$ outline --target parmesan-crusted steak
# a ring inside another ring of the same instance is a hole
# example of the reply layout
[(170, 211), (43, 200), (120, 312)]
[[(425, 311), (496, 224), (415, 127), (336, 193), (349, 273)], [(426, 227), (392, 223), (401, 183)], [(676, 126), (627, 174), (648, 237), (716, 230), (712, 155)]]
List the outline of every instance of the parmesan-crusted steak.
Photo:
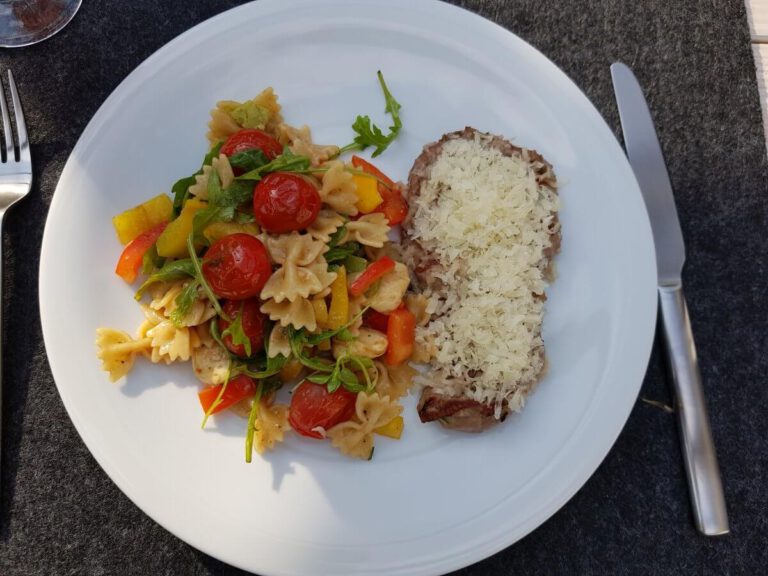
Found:
[[(431, 168), (441, 156), (446, 143), (457, 140), (474, 140), (481, 136), (483, 145), (497, 150), (504, 156), (521, 158), (530, 165), (538, 185), (556, 192), (557, 184), (551, 165), (537, 152), (519, 147), (498, 136), (488, 135), (470, 127), (463, 130), (446, 134), (439, 140), (425, 146), (422, 152), (415, 161), (409, 174), (408, 183), (409, 199), (418, 197), (425, 182), (429, 181)], [(430, 386), (425, 386), (418, 407), (419, 416), (422, 422), (438, 421), (448, 428), (470, 432), (480, 432), (503, 420), (510, 411), (509, 405), (504, 401), (500, 406), (483, 403), (467, 396), (465, 392), (451, 393), (440, 391)], [(403, 225), (403, 238), (412, 246), (414, 271), (418, 286), (423, 290), (428, 289), (435, 293), (452, 288), (436, 277), (434, 272), (444, 266), (435, 255), (426, 250), (412, 234), (414, 212), (412, 208)], [(561, 238), (559, 221), (555, 211), (548, 228), (550, 245), (544, 250), (544, 256), (539, 266), (545, 278), (550, 281), (554, 275), (551, 261), (560, 248)], [(543, 366), (536, 378), (529, 382), (520, 382), (519, 386), (526, 394), (531, 391), (545, 371)], [(465, 390), (470, 387), (478, 371), (464, 375), (466, 382)], [(544, 355), (543, 347), (534, 354)], [(534, 296), (544, 300), (544, 293)]]

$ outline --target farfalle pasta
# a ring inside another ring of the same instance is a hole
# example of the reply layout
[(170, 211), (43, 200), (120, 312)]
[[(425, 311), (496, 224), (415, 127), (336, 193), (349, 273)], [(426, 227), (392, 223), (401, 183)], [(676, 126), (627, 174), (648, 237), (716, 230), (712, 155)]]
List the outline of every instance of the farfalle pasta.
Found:
[[(211, 112), (207, 136), (210, 145), (200, 170), (173, 185), (174, 198), (157, 197), (121, 214), (114, 219), (119, 238), (125, 245), (115, 272), (129, 283), (141, 277), (137, 293), (145, 319), (134, 338), (124, 331), (102, 328), (97, 331), (97, 355), (112, 382), (128, 376), (138, 358), (160, 363), (190, 362), (195, 377), (203, 384), (198, 393), (205, 419), (224, 411), (246, 416), (246, 461), (278, 446), (289, 432), (313, 439), (327, 438), (347, 456), (371, 458), (376, 435), (399, 438), (403, 423), (399, 399), (406, 393), (413, 373), (403, 368), (411, 356), (414, 338), (410, 312), (404, 304), (409, 281), (403, 281), (400, 264), (387, 251), (390, 229), (406, 216), (400, 188), (360, 156), (345, 162), (344, 156), (381, 129), (359, 131), (354, 143), (344, 147), (315, 144), (308, 126), (296, 128), (284, 122), (275, 92), (269, 87), (249, 101), (220, 100)], [(385, 297), (388, 306), (371, 307)], [(386, 99), (392, 98), (379, 77)], [(387, 146), (376, 140), (377, 153)], [(395, 116), (401, 107), (390, 105)]]

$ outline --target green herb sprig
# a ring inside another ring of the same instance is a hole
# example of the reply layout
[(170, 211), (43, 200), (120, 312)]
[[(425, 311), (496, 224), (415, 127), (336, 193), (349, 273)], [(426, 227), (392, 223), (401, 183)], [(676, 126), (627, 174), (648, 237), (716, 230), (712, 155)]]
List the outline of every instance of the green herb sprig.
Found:
[(402, 123), (399, 113), (401, 106), (388, 89), (381, 71), (377, 71), (377, 75), (385, 100), (385, 112), (391, 116), (393, 123), (389, 128), (389, 132), (385, 135), (382, 129), (372, 123), (369, 116), (357, 116), (352, 126), (357, 135), (350, 144), (341, 148), (339, 154), (351, 151), (362, 151), (371, 146), (376, 147), (371, 156), (376, 157), (383, 153), (399, 134), (402, 127)]

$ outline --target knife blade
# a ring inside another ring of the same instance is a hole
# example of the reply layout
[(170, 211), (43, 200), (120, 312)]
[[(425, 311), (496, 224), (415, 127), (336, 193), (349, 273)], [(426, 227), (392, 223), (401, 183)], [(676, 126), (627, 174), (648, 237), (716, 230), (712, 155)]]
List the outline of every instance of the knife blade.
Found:
[(703, 534), (711, 536), (727, 534), (729, 529), (725, 498), (710, 425), (693, 336), (682, 284), (682, 271), (685, 261), (685, 248), (671, 184), (650, 111), (639, 83), (627, 65), (618, 62), (611, 65), (611, 72), (627, 154), (641, 190), (651, 223), (656, 251), (661, 330), (668, 359), (675, 396), (682, 450), (696, 526)]

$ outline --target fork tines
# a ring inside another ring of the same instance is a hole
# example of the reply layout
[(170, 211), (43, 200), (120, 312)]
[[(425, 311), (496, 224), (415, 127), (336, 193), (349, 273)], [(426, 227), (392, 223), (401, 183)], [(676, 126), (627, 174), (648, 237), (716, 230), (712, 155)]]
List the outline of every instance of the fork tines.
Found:
[[(20, 162), (24, 163), (31, 162), (27, 132), (21, 105), (12, 72), (8, 70), (7, 82), (10, 92), (14, 121), (12, 125), (6, 91), (0, 79), (0, 108), (3, 137), (0, 143), (0, 162), (4, 163), (11, 162)], [(14, 126), (16, 138), (14, 140)]]

